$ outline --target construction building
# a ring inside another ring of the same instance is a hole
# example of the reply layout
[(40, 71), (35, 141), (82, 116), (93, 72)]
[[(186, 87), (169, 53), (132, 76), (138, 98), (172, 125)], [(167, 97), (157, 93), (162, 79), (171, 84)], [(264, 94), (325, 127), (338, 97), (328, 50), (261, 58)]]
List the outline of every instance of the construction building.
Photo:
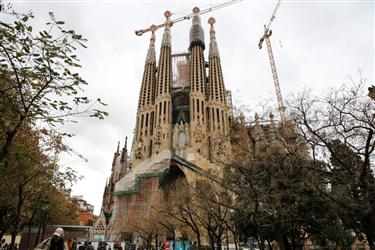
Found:
[(122, 149), (118, 146), (113, 158), (112, 173), (105, 187), (101, 214), (95, 223), (92, 232), (94, 238), (113, 241), (120, 240), (131, 240), (135, 237), (133, 232), (129, 231), (127, 225), (134, 223), (149, 209), (154, 200), (163, 193), (163, 179), (175, 176), (182, 176), (191, 184), (201, 177), (202, 172), (220, 175), (221, 171), (220, 163), (230, 156), (231, 148), (229, 137), (230, 106), (228, 102), (228, 93), (225, 88), (219, 52), (214, 29), (215, 19), (209, 18), (210, 29), (209, 33), (208, 58), (204, 54), (206, 47), (205, 34), (199, 15), (199, 9), (195, 7), (190, 30), (190, 39), (187, 53), (172, 54), (172, 44), (171, 23), (167, 14), (160, 49), (158, 64), (156, 58), (155, 35), (153, 30), (145, 62), (143, 78), (141, 84), (133, 139), (129, 153), (126, 144)]

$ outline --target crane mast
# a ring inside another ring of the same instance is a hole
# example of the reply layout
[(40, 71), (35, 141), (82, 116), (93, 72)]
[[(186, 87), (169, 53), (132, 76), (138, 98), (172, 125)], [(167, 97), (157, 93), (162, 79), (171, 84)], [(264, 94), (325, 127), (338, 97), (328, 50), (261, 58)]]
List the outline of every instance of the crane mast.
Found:
[(263, 44), (264, 39), (266, 42), (267, 49), (270, 62), (271, 66), (271, 69), (275, 87), (278, 105), (278, 110), (280, 114), (281, 122), (284, 123), (285, 121), (285, 109), (286, 111), (282, 97), (280, 86), (275, 63), (271, 45), (270, 36), (272, 35), (272, 31), (270, 29), (272, 23), (276, 16), (276, 14), (281, 2), (281, 0), (279, 0), (267, 25), (264, 26), (264, 33), (260, 40), (258, 44), (259, 49), (261, 49)]
[[(232, 0), (214, 6), (212, 7), (201, 10), (197, 9), (197, 12), (194, 12), (184, 16), (175, 19), (169, 20), (169, 25), (171, 26), (176, 23), (186, 20), (188, 20), (194, 16), (195, 14), (200, 15), (228, 6), (239, 2), (243, 0)], [(165, 21), (164, 23), (157, 25), (152, 25), (148, 28), (144, 29), (136, 30), (135, 33), (138, 36), (140, 36), (147, 32), (154, 30), (155, 31), (160, 28), (165, 27), (166, 23)], [(164, 13), (164, 16), (168, 19), (172, 14), (169, 10)]]

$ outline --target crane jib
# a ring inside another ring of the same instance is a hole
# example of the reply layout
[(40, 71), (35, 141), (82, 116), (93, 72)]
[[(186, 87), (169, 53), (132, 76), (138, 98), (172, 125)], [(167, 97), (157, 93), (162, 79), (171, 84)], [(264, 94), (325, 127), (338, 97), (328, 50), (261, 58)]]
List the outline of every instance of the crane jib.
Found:
[[(233, 1), (228, 1), (214, 6), (206, 9), (204, 9), (197, 13), (196, 14), (199, 15), (205, 14), (218, 9), (237, 3), (242, 1), (244, 0), (231, 0)], [(182, 22), (180, 21), (188, 20), (195, 15), (195, 13), (190, 13), (188, 15), (174, 19), (173, 19), (169, 21), (171, 25), (175, 23)], [(135, 33), (138, 36), (140, 36), (147, 32), (151, 31), (152, 24), (149, 28), (145, 29), (136, 30)], [(156, 26), (155, 31), (159, 28), (164, 27), (165, 25), (165, 23), (157, 25)]]

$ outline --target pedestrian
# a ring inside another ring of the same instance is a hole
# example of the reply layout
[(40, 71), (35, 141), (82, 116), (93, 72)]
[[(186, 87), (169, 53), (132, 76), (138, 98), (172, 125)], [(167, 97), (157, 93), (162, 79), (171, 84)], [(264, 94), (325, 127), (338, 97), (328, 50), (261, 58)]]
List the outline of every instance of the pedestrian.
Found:
[(77, 250), (77, 240), (75, 236), (73, 239), (72, 246), (72, 250)]
[(79, 250), (84, 250), (85, 249), (85, 245), (81, 243), (80, 242), (78, 249)]
[(1, 241), (1, 245), (0, 246), (1, 250), (7, 250), (8, 248), (8, 244), (7, 244), (5, 239), (2, 239)]
[(34, 250), (68, 250), (68, 247), (65, 241), (64, 240), (64, 232), (63, 228), (57, 228), (51, 237), (48, 238), (40, 243), (40, 244), (36, 246)]
[(68, 249), (71, 250), (72, 250), (73, 240), (72, 239), (68, 239), (67, 241)]
[(93, 248), (91, 241), (90, 243), (89, 241), (85, 249), (88, 250), (94, 250), (94, 246)]

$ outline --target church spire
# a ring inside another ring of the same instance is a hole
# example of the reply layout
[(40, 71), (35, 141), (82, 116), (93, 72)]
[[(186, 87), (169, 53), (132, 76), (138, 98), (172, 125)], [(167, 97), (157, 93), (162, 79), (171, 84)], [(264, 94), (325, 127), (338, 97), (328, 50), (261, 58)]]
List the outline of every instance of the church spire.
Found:
[(125, 163), (125, 161), (127, 157), (127, 137), (126, 135), (125, 141), (124, 148), (123, 146), (121, 157), (121, 163)]
[[(147, 154), (147, 147), (142, 143), (149, 143), (150, 139), (152, 135), (153, 126), (153, 115), (154, 117), (153, 107), (155, 100), (156, 71), (155, 44), (155, 26), (153, 26), (151, 30), (152, 31), (149, 48), (147, 54), (144, 69), (140, 92), (139, 96), (138, 107), (136, 122), (135, 134), (133, 138), (133, 145), (139, 145), (139, 152), (137, 155), (137, 159), (141, 159), (143, 155)], [(133, 151), (131, 155), (135, 155)]]
[(201, 21), (199, 16), (198, 15), (199, 11), (200, 13), (200, 9), (198, 7), (194, 7), (193, 9), (193, 13), (195, 14), (192, 19), (192, 26), (190, 30), (190, 43), (189, 50), (191, 51), (194, 46), (197, 45), (201, 46), (203, 51), (205, 49), (204, 36), (204, 31), (201, 25)]
[(155, 48), (155, 29), (152, 29), (152, 34), (150, 39), (150, 43), (148, 51), (146, 58), (146, 63), (154, 64), (156, 63)]
[[(219, 137), (227, 136), (229, 133), (229, 129), (228, 108), (226, 98), (226, 93), (223, 76), (218, 48), (216, 38), (216, 32), (214, 28), (214, 25), (216, 21), (212, 16), (208, 21), (210, 25), (210, 34), (209, 57), (209, 65), (208, 88), (208, 98), (209, 102), (208, 107), (207, 114), (209, 122), (209, 126), (208, 127), (212, 138)], [(222, 156), (218, 155), (214, 155), (213, 157), (218, 159)], [(228, 139), (224, 144), (230, 145)]]
[(126, 135), (125, 141), (124, 150), (127, 151), (127, 141), (128, 137)]
[(156, 84), (154, 113), (155, 111), (154, 125), (155, 131), (153, 141), (150, 145), (151, 150), (149, 155), (155, 153), (157, 154), (163, 150), (170, 148), (170, 136), (172, 116), (171, 97), (171, 88), (173, 76), (172, 73), (171, 30), (170, 31), (171, 24), (170, 18), (171, 14), (169, 10), (164, 13), (165, 19), (165, 26), (161, 46), (158, 64), (158, 68)]
[(210, 17), (208, 21), (211, 27), (210, 28), (210, 38), (209, 53), (209, 57), (211, 57), (215, 56), (219, 57), (219, 53), (217, 44), (216, 39), (216, 33), (214, 29), (214, 23), (216, 22), (215, 18), (211, 17)]
[(167, 11), (163, 14), (166, 18), (164, 32), (161, 45), (158, 68), (158, 73), (156, 89), (156, 98), (165, 94), (169, 95), (171, 84), (172, 75), (171, 48), (171, 32), (170, 30), (171, 24), (170, 20), (171, 12)]
[(205, 156), (208, 157), (208, 148), (207, 137), (205, 134), (207, 125), (206, 124), (207, 121), (206, 112), (207, 105), (206, 100), (206, 90), (207, 86), (206, 81), (206, 67), (204, 55), (205, 44), (204, 43), (204, 32), (198, 14), (200, 9), (196, 7), (192, 10), (194, 14), (190, 31), (190, 44), (189, 49), (191, 53), (190, 60), (190, 94), (189, 98), (190, 120), (190, 127), (191, 131), (200, 131), (193, 134), (191, 140), (193, 149)]
[[(216, 40), (216, 33), (214, 27), (215, 20), (212, 16), (208, 21), (211, 26), (210, 33), (210, 37), (209, 60), (209, 76), (208, 80), (209, 94), (209, 99), (213, 101), (220, 102), (226, 105), (226, 96), (224, 83), (222, 71), (221, 66), (219, 53)], [(224, 117), (219, 117), (222, 118)]]
[(164, 14), (165, 18), (166, 16), (165, 27), (164, 32), (162, 40), (162, 46), (171, 46), (171, 33), (170, 31), (171, 23), (170, 19), (171, 13), (170, 11), (166, 11)]
[(151, 33), (150, 43), (145, 62), (144, 72), (142, 82), (140, 94), (139, 99), (138, 107), (139, 111), (140, 109), (148, 107), (153, 104), (154, 100), (154, 96), (155, 80), (156, 76), (155, 75), (156, 68), (155, 47), (155, 35), (154, 33), (155, 29), (152, 29), (152, 35)]

